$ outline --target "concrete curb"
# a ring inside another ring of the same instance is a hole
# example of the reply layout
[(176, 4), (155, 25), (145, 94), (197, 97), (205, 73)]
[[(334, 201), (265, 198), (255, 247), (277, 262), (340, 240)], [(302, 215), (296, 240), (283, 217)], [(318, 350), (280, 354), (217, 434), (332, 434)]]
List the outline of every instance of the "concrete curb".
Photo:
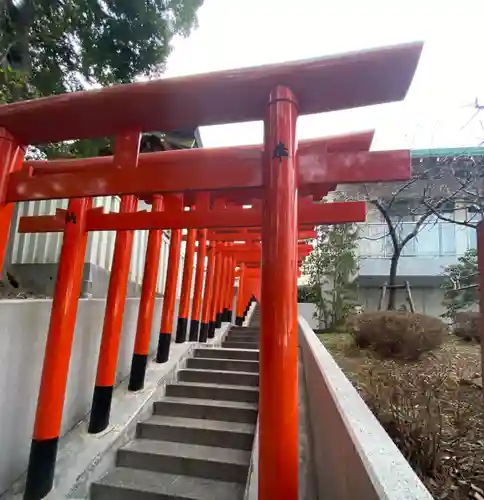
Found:
[(259, 450), (259, 419), (257, 419), (256, 429), (254, 437), (253, 446), (249, 468), (247, 482), (244, 496), (244, 500), (258, 500), (258, 472)]
[(252, 316), (257, 305), (256, 301), (255, 303), (251, 304), (250, 308), (247, 314), (246, 318), (243, 323), (244, 328), (245, 327), (248, 327)]

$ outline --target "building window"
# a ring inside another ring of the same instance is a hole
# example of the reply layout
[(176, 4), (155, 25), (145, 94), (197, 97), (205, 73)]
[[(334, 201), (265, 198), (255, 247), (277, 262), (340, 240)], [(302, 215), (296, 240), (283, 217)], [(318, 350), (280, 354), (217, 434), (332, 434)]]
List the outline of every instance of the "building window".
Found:
[(469, 242), (469, 249), (476, 249), (477, 247), (477, 233), (476, 229), (472, 228), (468, 228)]
[(451, 223), (439, 223), (440, 233), (440, 255), (455, 255), (457, 251), (456, 244), (456, 240), (455, 225)]

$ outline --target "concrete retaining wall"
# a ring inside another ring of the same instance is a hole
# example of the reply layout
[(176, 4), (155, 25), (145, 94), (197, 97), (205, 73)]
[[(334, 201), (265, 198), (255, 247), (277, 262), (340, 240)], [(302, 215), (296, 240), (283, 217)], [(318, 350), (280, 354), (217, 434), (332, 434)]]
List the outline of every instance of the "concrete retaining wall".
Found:
[(316, 308), (315, 304), (311, 303), (298, 303), (298, 315), (303, 317), (308, 323), (312, 329), (318, 329), (318, 321), (313, 317), (316, 312)]
[[(0, 302), (0, 382), (0, 493), (7, 489), (14, 480), (25, 471), (27, 465), (35, 413), (52, 300), (9, 300)], [(66, 433), (82, 419), (90, 409), (105, 308), (105, 300), (99, 299), (80, 300), (65, 403), (62, 434)], [(139, 299), (127, 299), (117, 369), (117, 381), (124, 379), (129, 373), (136, 329)], [(161, 315), (162, 299), (156, 299), (151, 342), (152, 351), (156, 349)], [(177, 319), (178, 303), (174, 320)]]
[(360, 499), (371, 500), (429, 500), (433, 498), (413, 471), (408, 463), (327, 351), (304, 319), (299, 317), (299, 333), (307, 392), (308, 409), (319, 497), (334, 500)]

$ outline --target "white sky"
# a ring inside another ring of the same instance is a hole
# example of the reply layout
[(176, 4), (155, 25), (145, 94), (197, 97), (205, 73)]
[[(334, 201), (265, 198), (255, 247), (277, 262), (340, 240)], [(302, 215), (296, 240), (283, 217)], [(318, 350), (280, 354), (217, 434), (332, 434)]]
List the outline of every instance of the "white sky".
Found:
[[(373, 128), (378, 130), (372, 149), (478, 146), (484, 137), (484, 110), (471, 120), (475, 112), (473, 104), (477, 96), (484, 105), (484, 0), (220, 0), (206, 0), (199, 12), (199, 28), (187, 39), (176, 39), (175, 49), (170, 58), (165, 76), (175, 76), (307, 58), (417, 40), (425, 40), (425, 48), (409, 94), (404, 102), (302, 117), (298, 121), (298, 138), (308, 138)], [(201, 128), (204, 147), (260, 143), (262, 139), (262, 123), (252, 123)]]

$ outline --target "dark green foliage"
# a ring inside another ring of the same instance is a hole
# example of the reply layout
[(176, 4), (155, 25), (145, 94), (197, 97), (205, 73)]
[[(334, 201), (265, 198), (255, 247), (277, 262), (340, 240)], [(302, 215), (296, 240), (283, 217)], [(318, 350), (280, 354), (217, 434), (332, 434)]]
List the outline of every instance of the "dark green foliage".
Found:
[(446, 312), (441, 316), (454, 320), (458, 312), (468, 309), (474, 305), (478, 304), (478, 288), (471, 286), (476, 283), (478, 270), (477, 265), (477, 253), (475, 249), (470, 249), (463, 256), (458, 258), (458, 263), (446, 267), (445, 272), (445, 280), (443, 284), (444, 292), (444, 299), (443, 304), (446, 308)]
[(379, 311), (381, 312), (365, 313), (352, 316), (347, 323), (347, 329), (352, 335), (357, 346), (364, 348), (369, 347), (383, 357), (415, 360), (419, 358), (421, 354), (437, 347), (442, 343), (447, 332), (447, 327), (441, 319), (421, 314), (415, 314), (398, 311)]
[(309, 286), (299, 286), (298, 289), (298, 303), (314, 303), (315, 299), (313, 288)]
[[(0, 0), (0, 104), (90, 88), (131, 82), (141, 77), (158, 76), (163, 72), (173, 37), (177, 35), (187, 36), (196, 24), (196, 13), (204, 0), (17, 0)], [(51, 158), (62, 157), (82, 157), (107, 154), (110, 149), (110, 138), (98, 138), (94, 140), (74, 141), (61, 144), (44, 145), (39, 151)]]
[(341, 225), (323, 226), (318, 227), (314, 249), (303, 263), (303, 272), (308, 278), (308, 282), (312, 292), (312, 300), (317, 306), (317, 315), (320, 325), (320, 329), (337, 331), (344, 324), (347, 317), (354, 309), (356, 302), (356, 289), (354, 281), (358, 267), (356, 252), (358, 237), (356, 225), (346, 224)]
[(172, 38), (178, 34), (187, 36), (196, 22), (196, 12), (204, 0), (70, 0), (61, 1), (43, 0), (27, 0), (15, 3), (11, 0), (0, 2), (0, 53), (14, 69), (21, 71), (28, 77), (30, 88), (25, 88), (21, 98), (29, 97), (33, 94), (48, 95), (83, 89), (87, 84), (104, 86), (132, 81), (137, 77), (161, 73), (170, 51)]

